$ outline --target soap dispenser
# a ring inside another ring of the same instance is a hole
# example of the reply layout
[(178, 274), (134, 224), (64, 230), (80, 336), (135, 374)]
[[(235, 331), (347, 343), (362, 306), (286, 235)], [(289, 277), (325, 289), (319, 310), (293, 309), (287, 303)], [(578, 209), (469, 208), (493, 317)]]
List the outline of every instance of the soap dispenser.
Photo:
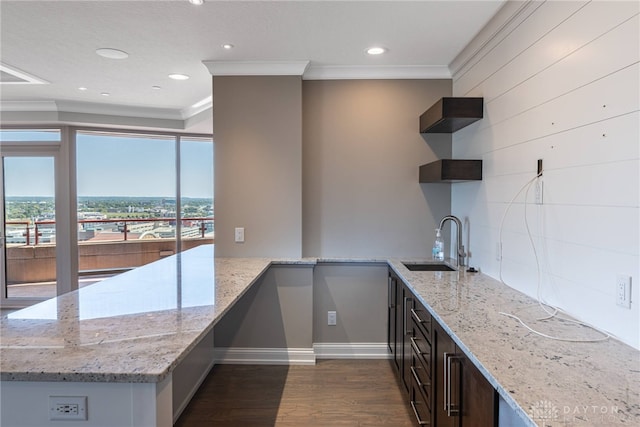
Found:
[(437, 229), (435, 229), (436, 233), (436, 237), (434, 243), (432, 251), (432, 256), (434, 261), (444, 261), (444, 243), (441, 235), (441, 231), (438, 227)]

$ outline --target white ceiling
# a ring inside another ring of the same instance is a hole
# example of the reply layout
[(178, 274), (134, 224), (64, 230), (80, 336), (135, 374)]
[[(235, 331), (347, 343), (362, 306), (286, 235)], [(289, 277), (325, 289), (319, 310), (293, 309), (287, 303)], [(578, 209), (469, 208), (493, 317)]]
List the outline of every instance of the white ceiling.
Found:
[[(193, 6), (186, 0), (154, 0), (14, 1), (0, 0), (0, 63), (46, 82), (46, 84), (0, 84), (1, 103), (15, 105), (15, 101), (48, 101), (63, 105), (83, 106), (87, 111), (140, 111), (142, 116), (186, 118), (199, 110), (190, 107), (211, 95), (211, 74), (202, 61), (311, 61), (305, 78), (317, 76), (352, 77), (408, 75), (415, 77), (447, 77), (448, 65), (500, 8), (504, 0), (478, 1), (222, 1), (206, 0), (203, 6)], [(129, 52), (129, 59), (117, 60), (103, 58), (94, 53), (97, 48), (115, 48)], [(364, 49), (373, 45), (382, 45), (389, 51), (381, 56), (367, 56)], [(192, 77), (186, 81), (173, 81), (166, 76), (171, 73), (184, 73)], [(230, 50), (222, 49), (224, 42), (236, 46)], [(110, 93), (109, 97), (101, 96), (102, 91)], [(161, 90), (151, 89), (156, 84)]]

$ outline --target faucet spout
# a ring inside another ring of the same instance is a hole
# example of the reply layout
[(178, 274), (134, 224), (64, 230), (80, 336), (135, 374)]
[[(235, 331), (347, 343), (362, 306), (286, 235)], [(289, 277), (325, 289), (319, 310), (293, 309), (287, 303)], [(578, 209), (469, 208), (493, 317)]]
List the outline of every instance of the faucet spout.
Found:
[(462, 224), (460, 220), (455, 216), (451, 215), (447, 215), (441, 219), (439, 225), (439, 229), (443, 230), (442, 229), (446, 221), (453, 221), (456, 225), (456, 250), (458, 266), (464, 266), (465, 262), (466, 254), (464, 246), (462, 242)]

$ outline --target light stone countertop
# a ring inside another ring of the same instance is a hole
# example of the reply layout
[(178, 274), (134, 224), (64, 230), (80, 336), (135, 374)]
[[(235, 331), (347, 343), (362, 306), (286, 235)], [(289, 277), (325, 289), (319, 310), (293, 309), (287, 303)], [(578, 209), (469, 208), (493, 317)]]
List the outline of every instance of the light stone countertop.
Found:
[(551, 336), (573, 339), (596, 339), (604, 337), (595, 331), (557, 319), (541, 322), (534, 321), (546, 314), (533, 299), (484, 274), (460, 272), (410, 272), (398, 259), (390, 259), (389, 264), (411, 289), (436, 319), (514, 410), (534, 425), (549, 427), (585, 426), (640, 425), (640, 351), (613, 339), (595, 343), (558, 341), (536, 335), (524, 328), (514, 319), (504, 316), (501, 312), (517, 315), (539, 331)]
[(213, 245), (204, 245), (138, 268), (111, 278), (4, 316), (0, 322), (0, 379), (14, 381), (142, 382), (158, 382), (165, 378), (199, 341), (250, 287), (271, 264), (271, 259), (251, 259), (216, 258), (214, 263)]
[[(213, 245), (196, 248), (2, 317), (0, 327), (0, 379), (14, 381), (156, 382), (165, 378), (196, 344), (271, 265), (331, 263), (387, 263), (405, 282), (510, 405), (533, 425), (558, 427), (581, 426), (640, 425), (640, 352), (613, 339), (598, 343), (571, 343), (551, 340), (534, 335), (500, 312), (517, 314), (529, 321), (541, 316), (541, 311), (531, 298), (483, 274), (459, 272), (411, 272), (397, 259), (334, 258), (276, 259), (216, 258), (213, 264)], [(598, 338), (598, 334), (557, 320), (535, 324), (547, 334), (577, 338)]]

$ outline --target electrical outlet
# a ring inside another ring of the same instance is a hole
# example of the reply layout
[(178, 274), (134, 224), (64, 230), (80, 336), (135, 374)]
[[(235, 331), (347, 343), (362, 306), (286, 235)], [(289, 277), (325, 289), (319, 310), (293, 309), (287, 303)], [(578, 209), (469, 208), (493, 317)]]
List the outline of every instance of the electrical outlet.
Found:
[(49, 420), (87, 420), (87, 396), (49, 396)]
[(236, 227), (235, 230), (235, 242), (238, 243), (243, 243), (245, 239), (245, 231), (244, 227)]
[(616, 282), (616, 304), (621, 307), (629, 309), (631, 308), (631, 277), (626, 275), (618, 274)]
[(501, 247), (501, 243), (499, 242), (497, 243), (496, 244), (496, 249), (495, 247), (496, 252), (495, 253), (496, 261), (501, 261), (502, 255)]
[(329, 326), (333, 326), (336, 325), (337, 321), (337, 315), (336, 311), (328, 311), (328, 324)]

